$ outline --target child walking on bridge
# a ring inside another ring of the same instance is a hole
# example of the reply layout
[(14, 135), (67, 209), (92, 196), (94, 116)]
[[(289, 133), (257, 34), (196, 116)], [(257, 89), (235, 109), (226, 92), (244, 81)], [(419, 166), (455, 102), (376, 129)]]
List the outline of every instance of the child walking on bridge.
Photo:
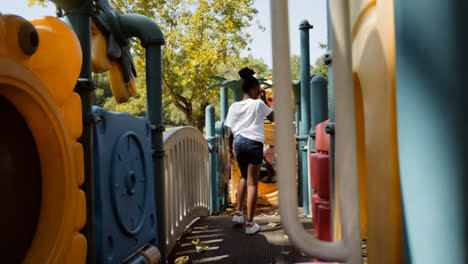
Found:
[[(260, 229), (259, 225), (253, 221), (256, 207), (258, 178), (260, 174), (260, 168), (263, 158), (263, 145), (265, 140), (264, 131), (264, 119), (266, 118), (272, 122), (274, 117), (273, 111), (268, 105), (265, 92), (260, 90), (260, 86), (258, 80), (253, 76), (255, 73), (252, 69), (244, 68), (239, 71), (239, 74), (242, 79), (242, 88), (244, 95), (243, 100), (232, 104), (229, 109), (224, 125), (230, 128), (232, 133), (230, 137), (230, 151), (232, 151), (232, 143), (234, 139), (234, 147), (235, 157), (239, 166), (242, 175), (238, 187), (236, 211), (233, 218), (233, 221), (240, 224), (244, 223), (244, 215), (241, 208), (247, 192), (247, 209), (246, 234), (256, 234)], [(261, 99), (257, 99), (260, 95)]]

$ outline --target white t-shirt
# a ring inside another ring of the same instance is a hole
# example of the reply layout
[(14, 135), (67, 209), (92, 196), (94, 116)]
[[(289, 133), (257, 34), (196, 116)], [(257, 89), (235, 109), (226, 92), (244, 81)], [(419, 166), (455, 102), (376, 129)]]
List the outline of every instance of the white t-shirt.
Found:
[(234, 102), (230, 107), (226, 118), (224, 124), (225, 126), (230, 127), (232, 132), (235, 136), (239, 134), (244, 137), (253, 140), (264, 143), (265, 138), (264, 135), (264, 118), (269, 115), (273, 111), (262, 100), (258, 99), (248, 99), (243, 101), (238, 102)]

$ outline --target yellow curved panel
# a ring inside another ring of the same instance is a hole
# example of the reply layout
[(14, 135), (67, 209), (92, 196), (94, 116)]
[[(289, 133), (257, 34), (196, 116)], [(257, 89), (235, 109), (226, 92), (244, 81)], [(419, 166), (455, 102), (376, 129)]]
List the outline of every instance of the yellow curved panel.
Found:
[(81, 99), (78, 94), (73, 92), (66, 100), (62, 106), (62, 111), (67, 128), (72, 139), (77, 140), (81, 136), (83, 127), (82, 125), (81, 110), (82, 112), (81, 105)]
[(396, 130), (395, 77), (395, 55), (393, 9), (393, 1), (382, 1), (354, 0), (350, 6), (356, 9), (350, 11), (353, 15), (351, 19), (352, 39), (353, 69), (355, 73), (355, 95), (357, 131), (359, 184), (361, 195), (361, 218), (364, 225), (367, 219), (368, 253), (368, 263), (402, 263), (401, 226), (401, 213)]
[(136, 89), (134, 77), (132, 76), (131, 80), (127, 84), (123, 77), (123, 73), (121, 68), (119, 64), (115, 61), (111, 61), (111, 67), (108, 73), (111, 87), (115, 100), (119, 103), (123, 103), (128, 101), (130, 97), (135, 96), (136, 94)]
[(92, 65), (92, 71), (96, 73), (101, 73), (110, 70), (111, 66), (111, 61), (107, 55), (107, 43), (106, 38), (99, 29), (96, 24), (92, 20), (91, 37), (92, 46), (91, 44), (92, 51), (91, 49)]
[[(82, 134), (81, 103), (77, 94), (73, 92), (81, 67), (81, 49), (78, 40), (71, 29), (57, 18), (48, 17), (32, 20), (32, 24), (17, 16), (0, 14), (0, 95), (13, 104), (24, 119), (29, 128), (34, 139), (40, 160), (42, 183), (42, 193), (41, 208), (36, 230), (29, 249), (24, 258), (23, 263), (85, 263), (86, 255), (86, 239), (79, 232), (86, 220), (86, 207), (84, 195), (78, 187), (82, 181), (84, 168), (81, 145), (75, 139)], [(27, 45), (35, 43), (33, 38), (20, 40), (21, 36), (19, 32), (20, 28), (30, 30), (25, 36), (31, 37), (38, 36), (39, 44), (34, 52), (25, 55), (25, 48), (19, 48), (20, 41), (27, 41)]]
[[(80, 143), (76, 142), (73, 142), (72, 145), (75, 161), (75, 164), (84, 164), (84, 156), (83, 147)], [(78, 186), (81, 186), (84, 182), (84, 166), (76, 166), (76, 182)]]
[(122, 69), (120, 65), (117, 61), (110, 59), (107, 55), (107, 44), (106, 37), (100, 30), (92, 20), (92, 34), (91, 38), (92, 44), (92, 71), (96, 73), (108, 72), (111, 87), (113, 95), (115, 99), (118, 103), (123, 103), (128, 101), (130, 97), (136, 96), (135, 75), (134, 77), (132, 73), (131, 81), (125, 82), (123, 75)]
[(81, 68), (82, 61), (81, 48), (79, 41), (71, 28), (63, 22), (54, 17), (42, 17), (30, 21), (37, 29), (39, 36), (39, 47), (28, 62), (28, 66), (48, 89), (59, 106), (64, 105), (66, 99), (71, 96), (75, 87)]

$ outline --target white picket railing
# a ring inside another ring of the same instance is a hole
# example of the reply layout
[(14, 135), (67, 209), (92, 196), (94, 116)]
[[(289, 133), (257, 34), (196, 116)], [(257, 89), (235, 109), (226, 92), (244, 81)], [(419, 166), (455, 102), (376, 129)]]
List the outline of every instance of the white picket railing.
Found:
[(195, 218), (209, 215), (209, 195), (210, 191), (209, 172), (209, 153), (208, 144), (202, 133), (195, 128), (191, 127), (178, 127), (170, 130), (164, 134), (164, 144), (165, 156), (164, 160), (165, 180), (165, 201), (166, 223), (166, 247), (168, 254), (172, 250), (178, 238), (184, 231), (187, 225), (191, 223)]

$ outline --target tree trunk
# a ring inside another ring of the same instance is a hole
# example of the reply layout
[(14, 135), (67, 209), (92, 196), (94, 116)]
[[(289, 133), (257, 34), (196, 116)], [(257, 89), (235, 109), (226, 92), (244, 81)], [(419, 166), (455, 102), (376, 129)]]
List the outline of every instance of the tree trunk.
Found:
[(182, 111), (186, 118), (188, 127), (189, 126), (194, 126), (193, 113), (192, 104), (191, 100), (188, 99), (178, 94), (173, 90), (172, 86), (168, 83), (164, 77), (162, 79), (163, 89), (168, 92), (171, 97), (173, 101), (172, 101), (176, 107), (177, 108)]

